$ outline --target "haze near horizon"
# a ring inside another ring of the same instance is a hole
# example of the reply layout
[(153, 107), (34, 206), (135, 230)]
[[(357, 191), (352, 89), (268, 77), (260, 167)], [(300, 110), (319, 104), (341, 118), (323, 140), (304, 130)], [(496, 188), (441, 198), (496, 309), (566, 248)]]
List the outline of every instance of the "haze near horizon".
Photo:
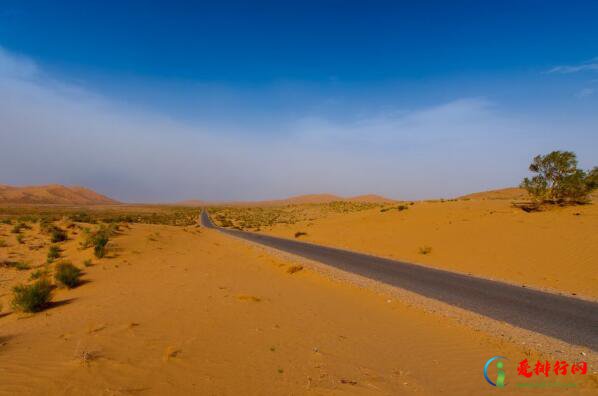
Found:
[(7, 1), (0, 6), (0, 184), (21, 185), (50, 184), (82, 185), (124, 202), (168, 202), (195, 199), (213, 201), (266, 200), (313, 193), (328, 193), (349, 196), (372, 193), (398, 199), (450, 197), (484, 190), (517, 185), (526, 174), (531, 157), (557, 149), (576, 151), (582, 169), (592, 166), (598, 156), (598, 49), (595, 44), (597, 4), (582, 1), (566, 7), (528, 2), (506, 2), (490, 5), (462, 2), (421, 6), (383, 2), (364, 11), (357, 3), (246, 4), (240, 1), (206, 5), (115, 3), (76, 5)]

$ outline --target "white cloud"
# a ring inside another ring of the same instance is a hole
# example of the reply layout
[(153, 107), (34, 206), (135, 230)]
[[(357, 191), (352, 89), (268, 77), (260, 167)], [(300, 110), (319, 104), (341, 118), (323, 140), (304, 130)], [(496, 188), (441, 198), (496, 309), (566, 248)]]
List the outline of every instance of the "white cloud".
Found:
[(598, 71), (598, 58), (594, 58), (579, 65), (563, 65), (554, 67), (546, 72), (551, 73), (568, 74), (587, 71)]
[[(557, 148), (577, 150), (581, 157), (584, 150), (596, 158), (595, 124), (580, 123), (563, 127), (549, 120), (528, 120), (504, 113), (490, 101), (480, 98), (466, 98), (425, 108), (397, 110), (368, 116), (352, 121), (335, 121), (322, 117), (291, 118), (271, 124), (223, 126), (219, 119), (204, 120), (200, 123), (184, 122), (151, 111), (141, 111), (121, 102), (51, 78), (30, 60), (0, 50), (0, 183), (14, 184), (57, 183), (85, 185), (119, 199), (131, 201), (165, 201), (191, 198), (214, 199), (260, 199), (315, 192), (329, 192), (347, 195), (366, 193), (377, 193), (399, 198), (446, 197), (482, 189), (516, 184), (526, 171), (530, 156)], [(266, 133), (253, 133), (266, 127)], [(569, 134), (555, 133), (566, 129)], [(573, 145), (571, 136), (578, 136)]]

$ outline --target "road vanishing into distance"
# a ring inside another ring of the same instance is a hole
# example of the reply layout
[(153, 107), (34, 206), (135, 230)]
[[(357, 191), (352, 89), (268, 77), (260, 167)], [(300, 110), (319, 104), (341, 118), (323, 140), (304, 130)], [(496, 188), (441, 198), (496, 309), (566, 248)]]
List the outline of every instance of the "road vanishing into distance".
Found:
[(529, 330), (598, 351), (598, 303), (494, 281), (404, 262), (303, 242), (232, 229), (221, 228), (214, 225), (206, 210), (201, 212), (201, 223), (204, 227), (216, 229), (224, 233), (322, 263), (341, 270), (413, 292), (431, 298), (501, 321)]

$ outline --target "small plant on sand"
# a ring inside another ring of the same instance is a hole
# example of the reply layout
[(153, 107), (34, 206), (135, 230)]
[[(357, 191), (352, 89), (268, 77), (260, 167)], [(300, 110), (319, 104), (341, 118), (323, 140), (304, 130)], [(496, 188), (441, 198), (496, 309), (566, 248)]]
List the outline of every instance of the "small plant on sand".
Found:
[(298, 238), (302, 236), (306, 236), (308, 234), (305, 232), (299, 231), (294, 234), (295, 238)]
[(51, 299), (52, 290), (52, 286), (47, 279), (43, 279), (43, 278), (30, 285), (18, 285), (13, 288), (13, 298), (11, 303), (14, 310), (25, 312), (38, 312), (42, 310), (47, 306)]
[(83, 262), (83, 263), (85, 267), (91, 267), (93, 264), (91, 259), (88, 259)]
[(86, 212), (79, 212), (77, 213), (71, 214), (69, 217), (70, 220), (76, 222), (94, 224), (98, 222), (88, 213)]
[(60, 257), (60, 248), (56, 245), (51, 245), (48, 252), (47, 257), (47, 261), (48, 263), (52, 263), (55, 260)]
[(7, 247), (8, 245), (4, 239), (0, 239), (0, 248)]
[(38, 269), (31, 273), (30, 278), (31, 280), (35, 280), (40, 279), (47, 276), (48, 274), (48, 273), (47, 269)]
[(419, 248), (419, 254), (426, 255), (430, 254), (432, 252), (432, 248), (428, 246), (423, 246)]
[(80, 282), (81, 270), (73, 265), (72, 263), (65, 261), (56, 265), (55, 272), (55, 280), (61, 285), (68, 288), (73, 288), (77, 286)]
[(0, 219), (0, 224), (2, 224), (11, 225), (12, 223), (11, 219), (6, 218), (4, 219)]
[(108, 236), (106, 235), (101, 235), (95, 240), (94, 245), (94, 255), (98, 258), (102, 258), (105, 256), (106, 252), (106, 246), (109, 240)]
[(21, 222), (17, 224), (12, 228), (11, 232), (15, 234), (18, 234), (22, 232), (22, 230), (27, 229), (31, 229), (31, 225), (30, 227), (28, 224)]
[(20, 271), (30, 270), (30, 266), (26, 263), (21, 261), (22, 262), (19, 262), (15, 263), (14, 268)]
[(16, 237), (16, 239), (19, 244), (23, 244), (24, 242), (24, 238), (23, 234), (17, 234)]
[(588, 202), (589, 195), (594, 189), (598, 188), (598, 167), (594, 167), (591, 171), (586, 172), (577, 168), (578, 164), (576, 154), (570, 151), (554, 151), (546, 155), (539, 155), (535, 157), (529, 167), (530, 171), (537, 174), (530, 179), (526, 177), (521, 184), (521, 188), (525, 188), (536, 204), (579, 204)]
[(86, 230), (87, 237), (86, 238), (82, 245), (83, 248), (94, 247), (94, 255), (98, 258), (103, 258), (106, 253), (106, 247), (109, 241), (110, 236), (112, 236), (116, 231), (115, 224), (110, 226), (101, 226), (98, 230), (91, 232), (93, 231)]
[(401, 211), (409, 209), (410, 208), (406, 205), (399, 205), (397, 208), (398, 211)]
[(56, 226), (52, 226), (50, 232), (51, 242), (54, 243), (62, 242), (68, 239), (68, 237), (66, 231), (65, 231), (60, 228)]

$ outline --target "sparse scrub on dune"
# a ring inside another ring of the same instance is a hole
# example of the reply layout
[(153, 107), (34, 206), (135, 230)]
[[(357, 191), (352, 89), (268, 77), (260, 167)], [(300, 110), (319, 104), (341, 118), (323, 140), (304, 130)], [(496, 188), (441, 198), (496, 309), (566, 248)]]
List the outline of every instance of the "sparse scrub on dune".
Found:
[(530, 171), (537, 174), (530, 179), (526, 177), (521, 184), (521, 188), (525, 188), (536, 205), (547, 204), (581, 204), (589, 202), (589, 194), (598, 187), (598, 166), (587, 172), (577, 168), (578, 164), (576, 154), (570, 151), (554, 151), (546, 155), (539, 155), (535, 157), (529, 167)]
[(23, 222), (19, 222), (12, 228), (11, 232), (15, 234), (20, 234), (23, 230), (28, 229), (26, 230), (31, 229), (31, 226)]
[(95, 224), (97, 223), (97, 220), (92, 217), (90, 213), (86, 212), (76, 212), (78, 213), (74, 213), (69, 216), (69, 219), (74, 222), (84, 223)]
[(0, 248), (7, 247), (8, 245), (4, 239), (0, 239)]
[(31, 280), (35, 280), (43, 278), (47, 276), (48, 274), (48, 270), (46, 269), (38, 269), (31, 273), (30, 278)]
[[(386, 212), (392, 210), (403, 211), (409, 209), (409, 206), (405, 205), (397, 205), (399, 206), (386, 207), (381, 209), (380, 212)], [(412, 202), (411, 204), (413, 204)]]
[(432, 252), (432, 248), (429, 246), (423, 246), (418, 249), (419, 254), (426, 255), (430, 254)]
[(52, 263), (55, 260), (60, 257), (61, 250), (60, 249), (57, 245), (51, 245), (48, 252), (47, 257), (47, 261), (48, 263)]
[(246, 230), (258, 230), (278, 224), (295, 224), (302, 221), (312, 220), (323, 217), (333, 213), (347, 213), (370, 209), (382, 206), (379, 204), (365, 203), (361, 202), (337, 201), (328, 203), (317, 204), (288, 205), (272, 207), (211, 207), (209, 210), (215, 223), (221, 227), (234, 228)]
[(60, 228), (56, 226), (52, 227), (52, 228), (50, 232), (51, 242), (54, 243), (62, 242), (67, 240), (68, 238), (66, 231), (65, 231)]
[(306, 236), (308, 234), (305, 232), (299, 231), (294, 234), (295, 238), (298, 238), (302, 236)]
[(26, 263), (22, 261), (1, 260), (3, 261), (0, 261), (0, 268), (13, 268), (19, 270), (26, 270), (30, 269), (30, 266)]
[(32, 268), (26, 262), (20, 261), (15, 264), (14, 268), (20, 271), (30, 270), (28, 269)]
[(89, 267), (93, 266), (92, 260), (90, 259), (88, 259), (83, 262), (83, 263), (85, 267)]
[(24, 236), (20, 233), (16, 235), (16, 239), (19, 244), (23, 244), (24, 242)]
[(107, 235), (102, 234), (98, 236), (95, 240), (94, 245), (94, 255), (98, 258), (102, 258), (105, 256), (106, 252), (106, 246), (108, 243), (109, 239)]
[(4, 219), (0, 219), (0, 224), (8, 225), (12, 225), (12, 220), (8, 218), (2, 218)]
[(43, 278), (30, 285), (18, 285), (13, 288), (13, 298), (11, 304), (13, 308), (18, 311), (31, 313), (43, 310), (50, 303), (52, 292), (52, 286), (48, 280)]
[(93, 231), (86, 229), (83, 231), (87, 234), (85, 239), (81, 245), (84, 248), (94, 247), (94, 255), (98, 258), (103, 258), (106, 253), (106, 247), (108, 243), (111, 236), (117, 232), (117, 226), (113, 224), (108, 226), (104, 225), (100, 226), (97, 230)]
[(68, 261), (63, 261), (65, 262), (58, 263), (55, 268), (55, 280), (61, 285), (68, 288), (73, 288), (77, 286), (80, 282), (81, 270)]

